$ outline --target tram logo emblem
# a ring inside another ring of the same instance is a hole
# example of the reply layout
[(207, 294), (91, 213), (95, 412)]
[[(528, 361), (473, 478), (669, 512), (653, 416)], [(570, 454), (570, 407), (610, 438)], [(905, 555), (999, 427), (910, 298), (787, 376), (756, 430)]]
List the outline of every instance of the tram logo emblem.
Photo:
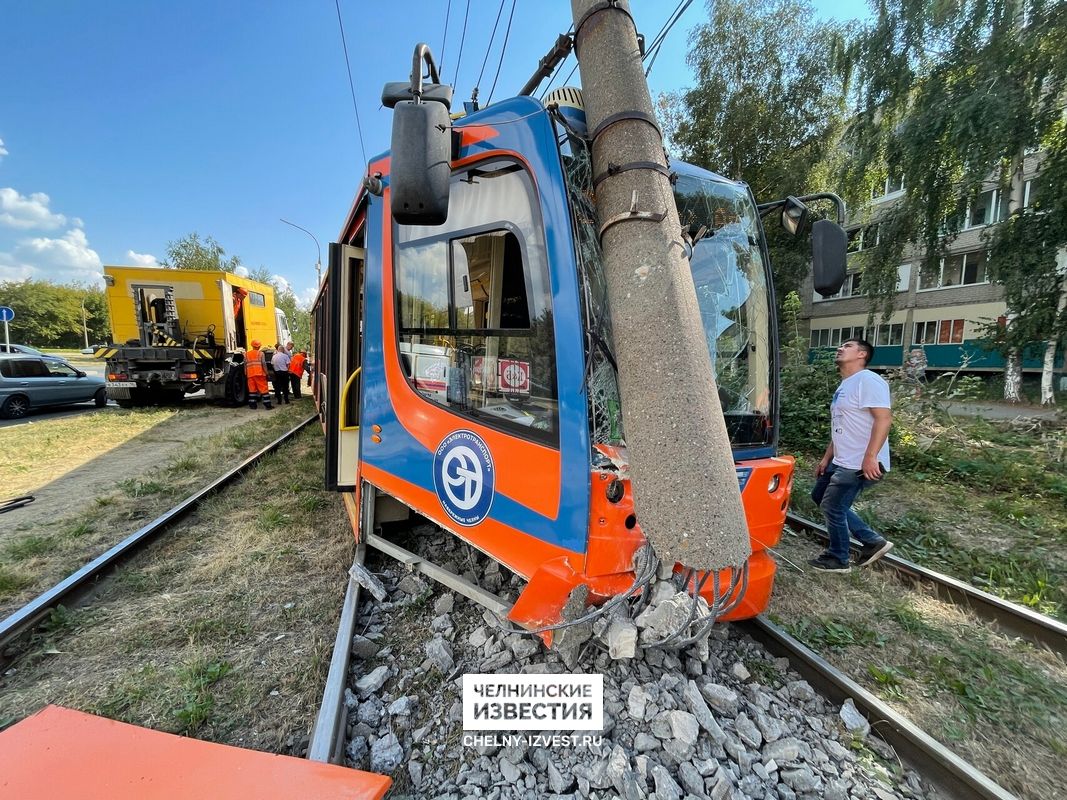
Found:
[(476, 525), (487, 517), (494, 498), (495, 471), (491, 453), (483, 440), (471, 431), (462, 430), (451, 433), (441, 442), (435, 454), (433, 465), (435, 491), (446, 513), (458, 524), (467, 527)]

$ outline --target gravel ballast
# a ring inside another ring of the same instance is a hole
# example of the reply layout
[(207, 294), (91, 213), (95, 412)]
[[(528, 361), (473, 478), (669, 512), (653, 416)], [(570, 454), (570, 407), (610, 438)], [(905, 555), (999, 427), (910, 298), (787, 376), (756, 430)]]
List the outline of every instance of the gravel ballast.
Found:
[[(536, 637), (513, 633), (485, 609), (382, 556), (366, 565), (389, 591), (386, 601), (364, 600), (353, 645), (347, 708), (346, 762), (351, 766), (391, 774), (396, 782), (391, 797), (480, 798), (629, 798), (743, 800), (936, 798), (913, 771), (903, 769), (891, 747), (877, 737), (849, 700), (843, 707), (827, 702), (791, 670), (786, 659), (774, 659), (756, 643), (718, 624), (707, 638), (681, 651), (639, 647), (635, 642), (659, 638), (659, 632), (629, 624), (625, 617), (602, 617), (592, 627), (592, 636), (563, 653), (547, 650)], [(501, 673), (598, 673), (604, 675), (604, 729), (592, 736), (564, 730), (577, 744), (550, 739), (554, 732), (463, 732), (461, 697), (464, 673)], [(523, 582), (450, 535), (426, 524), (407, 531), (405, 546), (513, 601)], [(677, 601), (668, 583), (655, 586), (651, 608)], [(610, 652), (634, 653), (633, 657), (612, 658)]]

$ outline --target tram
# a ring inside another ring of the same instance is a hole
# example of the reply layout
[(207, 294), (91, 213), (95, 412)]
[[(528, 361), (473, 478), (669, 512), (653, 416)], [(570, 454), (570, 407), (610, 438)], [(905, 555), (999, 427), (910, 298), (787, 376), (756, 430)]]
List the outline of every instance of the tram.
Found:
[[(646, 542), (629, 483), (623, 421), (614, 366), (594, 207), (591, 159), (579, 89), (565, 88), (549, 94), (543, 102), (521, 95), (454, 120), (446, 219), (438, 224), (400, 223), (393, 216), (390, 179), (394, 153), (375, 157), (330, 252), (329, 271), (314, 305), (315, 393), (326, 438), (326, 485), (342, 494), (357, 539), (372, 533), (378, 524), (415, 512), (474, 546), (528, 581), (508, 616), (529, 630), (558, 623), (569, 595), (583, 585), (592, 604), (635, 589), (637, 551)], [(779, 385), (774, 289), (761, 215), (787, 207), (793, 222), (807, 209), (795, 198), (758, 207), (748, 187), (689, 164), (671, 162), (675, 199), (692, 248), (690, 262), (753, 548), (742, 579), (725, 569), (718, 582), (730, 597), (703, 596), (724, 620), (749, 618), (768, 607), (776, 566), (767, 549), (778, 543), (791, 493), (794, 459), (778, 451)], [(813, 247), (819, 286), (832, 294), (844, 278), (845, 232), (828, 220), (819, 221), (837, 229)]]

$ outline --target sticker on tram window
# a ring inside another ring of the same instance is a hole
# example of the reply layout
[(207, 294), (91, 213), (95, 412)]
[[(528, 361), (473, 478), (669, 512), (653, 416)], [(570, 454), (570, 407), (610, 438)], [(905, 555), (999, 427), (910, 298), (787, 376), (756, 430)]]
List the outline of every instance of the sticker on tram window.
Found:
[(495, 487), (495, 471), (492, 456), (487, 445), (476, 433), (461, 429), (446, 436), (437, 449), (433, 463), (433, 472), (435, 491), (445, 511), (457, 524), (467, 527), (477, 525), (487, 517), (493, 503)]
[(530, 393), (530, 362), (507, 359), (500, 359), (498, 363), (498, 371), (500, 391), (510, 393)]

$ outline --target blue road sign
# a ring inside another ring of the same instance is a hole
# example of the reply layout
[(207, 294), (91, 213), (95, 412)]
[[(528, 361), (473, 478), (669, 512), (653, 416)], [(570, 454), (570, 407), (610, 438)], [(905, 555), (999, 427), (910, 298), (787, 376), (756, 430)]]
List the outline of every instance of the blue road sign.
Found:
[(13, 320), (15, 315), (13, 309), (9, 307), (4, 306), (0, 306), (0, 322), (8, 322)]

